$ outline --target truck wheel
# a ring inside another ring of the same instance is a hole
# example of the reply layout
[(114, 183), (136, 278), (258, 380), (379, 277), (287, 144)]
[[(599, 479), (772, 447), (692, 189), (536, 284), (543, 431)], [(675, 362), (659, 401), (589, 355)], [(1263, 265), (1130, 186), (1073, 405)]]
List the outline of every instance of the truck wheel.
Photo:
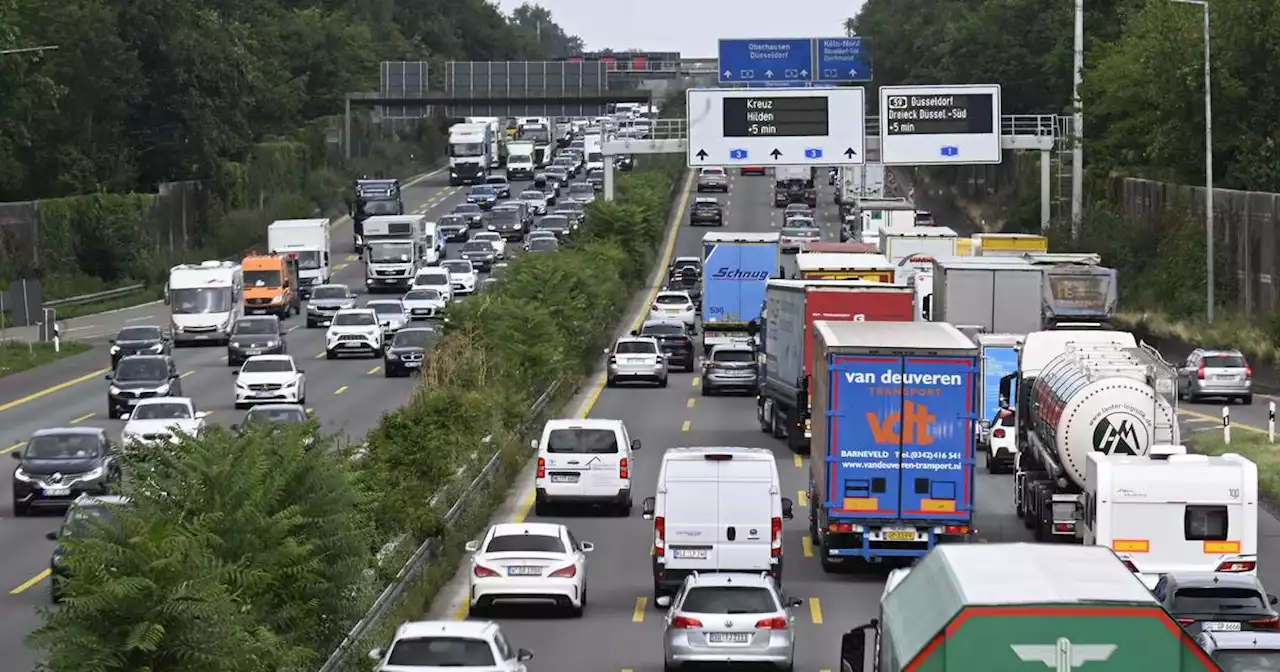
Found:
[[(809, 450), (805, 443), (803, 435), (798, 430), (794, 435), (788, 430), (787, 439), (788, 447), (794, 454), (799, 455), (809, 454)], [(787, 424), (790, 428), (791, 423)]]
[(761, 400), (757, 406), (757, 419), (760, 430), (764, 433), (771, 433), (772, 429), (770, 423), (767, 421), (766, 414), (771, 413), (771, 409), (767, 409), (769, 405), (767, 400)]
[(840, 570), (840, 565), (831, 559), (829, 555), (825, 553), (820, 555), (820, 564), (824, 573), (836, 573)]
[(778, 413), (776, 407), (770, 415), (770, 424), (772, 436), (777, 439), (784, 439), (788, 437), (784, 426), (778, 422)]

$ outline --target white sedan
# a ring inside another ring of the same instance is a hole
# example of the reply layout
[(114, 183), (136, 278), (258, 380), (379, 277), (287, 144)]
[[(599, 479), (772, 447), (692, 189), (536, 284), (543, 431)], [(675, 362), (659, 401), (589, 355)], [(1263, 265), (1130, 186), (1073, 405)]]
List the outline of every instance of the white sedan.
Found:
[(519, 193), (519, 200), (523, 201), (529, 208), (534, 215), (545, 215), (548, 207), (549, 197), (544, 192), (537, 190), (526, 190)]
[(587, 602), (586, 555), (595, 548), (591, 542), (575, 540), (565, 525), (546, 523), (508, 523), (491, 526), (482, 540), (468, 542), (465, 549), (472, 554), (469, 599), (471, 614), (478, 615), (498, 601), (540, 601), (553, 600), (558, 606), (568, 608), (574, 617), (581, 617)]
[(259, 355), (248, 358), (238, 371), (234, 372), (237, 377), (234, 395), (235, 408), (245, 408), (257, 403), (287, 403), (306, 404), (305, 373), (297, 367), (292, 357), (288, 355)]
[(506, 254), (506, 242), (499, 233), (487, 231), (474, 233), (469, 240), (476, 241), (481, 241), (489, 243), (495, 250), (497, 258), (505, 258)]
[(189, 435), (197, 435), (204, 427), (207, 413), (195, 409), (193, 401), (189, 398), (181, 397), (162, 397), (144, 399), (138, 402), (130, 412), (121, 416), (126, 422), (121, 435), (121, 444), (127, 446), (135, 442), (151, 445), (176, 441), (180, 432)]
[(671, 320), (683, 322), (692, 329), (695, 324), (697, 312), (693, 301), (686, 291), (662, 291), (657, 294), (651, 307), (648, 318), (650, 320)]

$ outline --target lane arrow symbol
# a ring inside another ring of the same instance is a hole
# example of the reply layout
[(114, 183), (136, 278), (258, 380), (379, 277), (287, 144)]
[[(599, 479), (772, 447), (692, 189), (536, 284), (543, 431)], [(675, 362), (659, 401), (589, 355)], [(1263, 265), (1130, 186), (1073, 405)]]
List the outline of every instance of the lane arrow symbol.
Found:
[(774, 74), (772, 70), (769, 70), (765, 72), (766, 77), (768, 78), (772, 78)]
[(695, 155), (699, 160), (705, 160), (708, 155), (704, 150), (700, 149)]
[(851, 148), (847, 148), (844, 153), (847, 158), (852, 159), (857, 153)]
[(782, 154), (777, 148), (773, 149), (770, 155), (775, 160), (777, 160)]
[(858, 75), (858, 71), (855, 69), (850, 69), (849, 74), (851, 77), (855, 77)]
[(730, 70), (726, 70), (723, 74), (726, 79), (731, 79), (732, 75), (732, 71)]
[(809, 73), (805, 70), (801, 69), (799, 73), (801, 77), (807, 77)]

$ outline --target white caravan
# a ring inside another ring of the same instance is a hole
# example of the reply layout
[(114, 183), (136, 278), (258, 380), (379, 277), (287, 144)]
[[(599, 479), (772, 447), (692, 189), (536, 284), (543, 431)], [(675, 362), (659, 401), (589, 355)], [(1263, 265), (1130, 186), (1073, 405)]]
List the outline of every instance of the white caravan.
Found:
[(322, 218), (278, 220), (268, 226), (268, 249), (282, 255), (293, 254), (298, 259), (300, 296), (304, 299), (309, 299), (313, 287), (329, 283), (332, 274), (330, 228), (328, 219)]
[(198, 264), (188, 264), (171, 267), (165, 288), (164, 301), (170, 306), (172, 337), (175, 343), (190, 343), (194, 342), (224, 344), (229, 340), (230, 327), (243, 312), (243, 275), (240, 265), (230, 261), (208, 260)]

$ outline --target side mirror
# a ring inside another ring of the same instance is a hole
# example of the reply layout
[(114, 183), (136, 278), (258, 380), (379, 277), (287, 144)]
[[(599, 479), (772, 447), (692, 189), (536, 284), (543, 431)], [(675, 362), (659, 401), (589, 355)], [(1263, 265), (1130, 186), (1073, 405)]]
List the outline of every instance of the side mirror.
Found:
[(747, 327), (747, 331), (750, 336), (754, 337), (759, 333), (760, 323), (759, 319), (757, 318), (748, 322)]
[(787, 520), (792, 520), (794, 516), (793, 513), (793, 509), (794, 505), (791, 499), (787, 498), (781, 498), (782, 517)]
[(642, 519), (651, 520), (654, 518), (656, 506), (656, 500), (652, 497), (647, 497), (642, 502)]
[(58, 531), (51, 531), (46, 533), (45, 538), (51, 541), (58, 541)]
[(368, 652), (369, 658), (376, 661), (381, 659), (383, 655), (383, 649), (373, 649)]
[(630, 444), (633, 451), (641, 450), (641, 443), (639, 439), (633, 439)]
[(197, 411), (194, 415), (195, 419), (203, 419), (208, 417), (209, 413), (206, 411)]
[(130, 418), (131, 414), (127, 413), (120, 415), (120, 419), (127, 422)]
[(610, 349), (606, 348), (602, 350), (603, 354), (607, 354), (606, 355), (610, 354)]
[(519, 649), (517, 653), (517, 661), (522, 662), (527, 661), (533, 659), (534, 655), (532, 651), (525, 649)]
[(17, 450), (13, 450), (10, 454), (12, 458), (16, 461), (21, 461), (22, 457), (21, 452)]
[(588, 541), (583, 541), (579, 543), (580, 550), (585, 553), (593, 552), (595, 547), (593, 543)]
[(672, 597), (668, 595), (663, 595), (655, 598), (655, 604), (660, 607), (665, 608), (669, 608), (672, 603)]
[(866, 631), (870, 630), (874, 633), (878, 625), (878, 619), (872, 619), (869, 623), (851, 630), (842, 636), (841, 645), (841, 666), (842, 672), (866, 672), (866, 656), (867, 650)]
[(539, 448), (539, 439), (531, 439), (529, 443), (531, 449), (537, 451)]
[(791, 608), (798, 608), (804, 606), (804, 600), (800, 598), (790, 598), (787, 605)]
[(1272, 605), (1276, 605), (1280, 600), (1276, 595), (1268, 595), (1268, 602)]
[(238, 376), (239, 372), (240, 372), (239, 369), (234, 369), (230, 371), (230, 372), (232, 376)]
[(108, 374), (104, 375), (104, 380), (109, 381), (113, 380), (112, 379), (112, 375), (111, 374)]
[(299, 374), (305, 374), (305, 370), (298, 368), (300, 369), (296, 369), (296, 372)]
[(234, 424), (230, 425), (230, 429), (235, 432), (240, 432), (241, 430), (241, 426), (237, 423), (232, 423)]
[(639, 336), (639, 330), (633, 329), (628, 333), (632, 336)]
[(112, 338), (108, 340), (108, 342), (109, 344), (114, 345), (116, 344), (116, 339), (114, 338)]
[(479, 542), (475, 540), (467, 541), (464, 547), (466, 552), (473, 553), (478, 552), (480, 547)]

